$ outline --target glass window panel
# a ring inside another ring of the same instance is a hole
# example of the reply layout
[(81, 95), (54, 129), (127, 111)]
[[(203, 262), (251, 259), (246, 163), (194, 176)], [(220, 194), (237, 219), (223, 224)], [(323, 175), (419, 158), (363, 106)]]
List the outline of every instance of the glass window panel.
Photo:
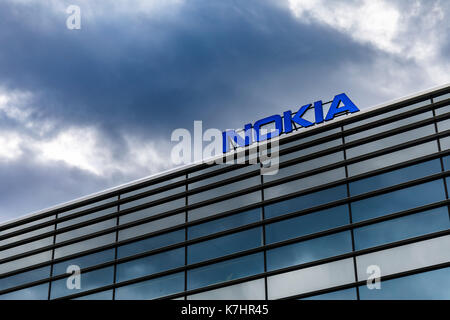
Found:
[(443, 162), (445, 172), (446, 171), (450, 170), (450, 156), (445, 156), (447, 157), (443, 157)]
[(357, 300), (357, 297), (356, 288), (350, 288), (348, 289), (340, 290), (328, 293), (313, 296), (301, 299), (302, 300)]
[(184, 272), (173, 274), (170, 275), (145, 281), (122, 287), (117, 288), (115, 298), (117, 300), (141, 300), (154, 299), (184, 291)]
[(159, 219), (145, 223), (129, 228), (123, 229), (119, 231), (119, 241), (147, 234), (153, 232), (172, 227), (181, 224), (185, 223), (185, 212), (178, 214)]
[(96, 201), (96, 202), (69, 210), (58, 213), (58, 218), (67, 216), (71, 214), (76, 212), (80, 212), (88, 209), (103, 205), (108, 203), (113, 202), (118, 200), (118, 197), (116, 196), (99, 201)]
[(31, 242), (4, 250), (0, 251), (0, 259), (2, 259), (10, 257), (27, 252), (41, 248), (53, 244), (53, 237), (49, 237), (43, 239)]
[(435, 110), (436, 115), (439, 115), (444, 114), (450, 112), (450, 105), (446, 105), (448, 106), (441, 107)]
[[(227, 179), (232, 177), (236, 177), (243, 174), (259, 169), (259, 165), (257, 164), (253, 164), (255, 165), (250, 165), (246, 166), (242, 165), (236, 165), (236, 167), (234, 170), (230, 171), (217, 175), (207, 178), (203, 179), (199, 181), (188, 184), (188, 189), (191, 190), (203, 186)], [(220, 168), (227, 166), (226, 164), (220, 166)]]
[(417, 179), (437, 173), (441, 172), (441, 165), (439, 159), (436, 159), (417, 164), (392, 171), (363, 179), (349, 183), (350, 195), (352, 196), (364, 193), (398, 184)]
[(50, 251), (46, 251), (40, 253), (22, 258), (4, 263), (0, 263), (0, 274), (21, 269), (24, 268), (37, 264), (48, 261), (50, 260), (52, 256), (52, 252)]
[[(1, 236), (20, 230), (39, 224), (50, 221), (55, 219), (55, 215), (54, 215), (52, 216), (51, 216), (20, 225), (15, 227), (10, 228), (0, 231), (0, 236)], [(9, 222), (2, 225), (0, 223), (0, 226), (4, 226), (12, 222)], [(40, 233), (39, 231), (34, 231), (32, 232), (37, 232), (37, 234), (41, 234)], [(51, 230), (53, 230), (53, 228), (55, 227), (51, 226)]]
[[(120, 209), (123, 210), (140, 205), (161, 199), (162, 199), (169, 196), (177, 194), (182, 193), (185, 191), (185, 186), (182, 186), (162, 192), (155, 194), (142, 198), (128, 202), (124, 203), (120, 205)], [(177, 200), (174, 201), (168, 202), (167, 201), (166, 206), (170, 207), (170, 206), (175, 204)], [(154, 206), (157, 207), (162, 205), (157, 205), (159, 206)]]
[(90, 220), (110, 214), (116, 213), (117, 211), (117, 206), (107, 208), (103, 210), (94, 212), (80, 217), (65, 221), (61, 222), (57, 224), (57, 229), (63, 228), (72, 225)]
[(214, 164), (209, 164), (206, 168), (201, 170), (197, 170), (188, 174), (188, 178), (190, 178), (201, 175), (206, 173), (210, 173), (216, 170), (223, 168), (227, 166), (231, 166), (234, 164), (228, 163), (220, 164), (212, 163)]
[(450, 136), (446, 137), (439, 139), (440, 146), (442, 151), (444, 151), (450, 149)]
[(347, 148), (346, 154), (348, 159), (359, 156), (367, 154), (375, 151), (380, 150), (403, 143), (416, 139), (430, 135), (435, 134), (435, 128), (433, 124), (421, 127), (384, 138), (351, 148)]
[(407, 148), (387, 154), (362, 161), (348, 165), (348, 172), (349, 176), (353, 176), (374, 170), (403, 162), (424, 156), (430, 154), (438, 152), (437, 141), (431, 141), (426, 143)]
[(352, 251), (351, 233), (348, 231), (338, 233), (305, 241), (300, 242), (269, 250), (267, 252), (267, 270), (270, 271), (322, 259), (346, 253)]
[(267, 278), (268, 294), (268, 299), (277, 299), (305, 293), (324, 289), (354, 282), (355, 281), (353, 259), (350, 258), (333, 262), (293, 271), (272, 276)]
[(190, 195), (188, 198), (188, 204), (192, 204), (207, 200), (244, 189), (260, 184), (261, 182), (260, 175), (253, 177), (249, 178), (239, 181), (227, 184), (223, 186), (210, 189), (206, 191), (195, 194)]
[(447, 207), (442, 207), (382, 222), (355, 229), (354, 231), (355, 243), (355, 249), (359, 250), (383, 244), (397, 241), (447, 229), (450, 229), (450, 221)]
[(192, 226), (187, 229), (188, 235), (189, 240), (230, 229), (235, 228), (252, 223), (256, 222), (261, 220), (261, 208), (254, 209), (242, 212), (229, 216)]
[(351, 203), (353, 221), (357, 222), (368, 219), (374, 218), (392, 213), (406, 210), (446, 199), (443, 180), (439, 179), (433, 181), (387, 193), (365, 199)]
[(110, 249), (103, 251), (83, 256), (71, 259), (54, 264), (53, 269), (53, 275), (58, 275), (67, 273), (67, 268), (72, 265), (77, 265), (82, 269), (97, 265), (114, 260), (115, 252), (114, 254), (115, 249)]
[(433, 97), (433, 101), (436, 102), (442, 101), (450, 98), (450, 93), (448, 93), (435, 97)]
[(380, 268), (382, 276), (392, 274), (434, 265), (450, 261), (450, 235), (440, 237), (384, 250), (359, 256), (356, 259), (359, 280), (366, 280), (370, 274), (366, 272), (369, 266), (375, 265)]
[(191, 264), (211, 259), (241, 251), (243, 251), (257, 247), (262, 245), (262, 227), (251, 229), (227, 235), (213, 239), (201, 242), (188, 246), (188, 264)]
[(317, 152), (341, 145), (342, 144), (342, 140), (343, 139), (340, 138), (330, 141), (317, 145), (301, 149), (284, 155), (280, 156), (280, 163), (286, 161), (303, 156), (304, 156)]
[(48, 293), (49, 285), (50, 284), (47, 283), (43, 284), (15, 291), (2, 295), (0, 295), (0, 300), (47, 300), (48, 298)]
[(424, 106), (431, 104), (431, 101), (432, 100), (428, 99), (423, 101), (403, 107), (387, 112), (362, 120), (344, 126), (344, 130), (364, 125), (369, 123), (395, 115)]
[(383, 132), (401, 127), (402, 126), (417, 122), (423, 120), (433, 117), (432, 111), (428, 111), (417, 115), (405, 118), (379, 126), (346, 136), (345, 141), (346, 143), (350, 142), (367, 137)]
[(261, 192), (257, 191), (240, 196), (225, 200), (219, 202), (193, 209), (188, 212), (188, 220), (191, 221), (214, 215), (228, 211), (236, 209), (261, 201)]
[(79, 237), (108, 229), (116, 226), (117, 222), (117, 218), (113, 218), (105, 221), (103, 221), (83, 227), (79, 228), (69, 231), (61, 233), (56, 235), (56, 243), (58, 243), (69, 240)]
[(265, 206), (265, 217), (270, 218), (310, 208), (324, 204), (342, 199), (347, 197), (347, 190), (345, 185), (340, 185), (335, 187), (304, 195), (293, 198)]
[(22, 234), (12, 237), (10, 237), (0, 241), (0, 246), (3, 246), (12, 243), (29, 238), (34, 236), (43, 234), (47, 232), (50, 232), (54, 230), (54, 225), (52, 225), (47, 227), (38, 229), (33, 231)]
[(228, 281), (253, 275), (264, 272), (264, 257), (262, 252), (237, 258), (198, 268), (187, 271), (188, 281), (188, 290), (194, 289), (222, 282)]
[(281, 241), (306, 235), (348, 224), (349, 222), (349, 214), (347, 205), (343, 205), (328, 209), (288, 219), (266, 225), (266, 243), (268, 244)]
[(310, 160), (302, 162), (286, 167), (279, 169), (277, 173), (273, 175), (263, 175), (264, 182), (267, 182), (277, 180), (289, 176), (303, 172), (306, 172), (321, 167), (342, 161), (344, 160), (344, 156), (343, 151), (327, 155)]
[(184, 247), (152, 255), (122, 263), (117, 265), (117, 282), (120, 282), (141, 277), (148, 275), (154, 274), (172, 269), (183, 266), (185, 262), (185, 251)]
[(111, 233), (105, 235), (93, 238), (65, 246), (61, 247), (55, 249), (55, 259), (72, 254), (79, 253), (88, 250), (103, 246), (104, 245), (110, 244), (114, 242), (116, 237), (115, 233)]
[[(178, 199), (147, 208), (140, 210), (121, 216), (120, 215), (119, 222), (121, 224), (123, 224), (134, 221), (153, 216), (162, 213), (166, 212), (185, 206), (185, 197)], [(121, 205), (121, 209), (123, 209), (122, 207)]]
[(443, 120), (438, 122), (437, 123), (438, 132), (442, 132), (450, 129), (450, 119), (445, 119), (447, 120)]
[(50, 275), (50, 266), (47, 266), (40, 268), (18, 274), (4, 278), (0, 279), (0, 290), (3, 290), (21, 285), (39, 280), (48, 278)]
[(340, 127), (337, 128), (332, 129), (310, 136), (301, 138), (281, 145), (279, 149), (285, 149), (294, 146), (302, 144), (307, 142), (314, 141), (323, 137), (342, 132)]
[(272, 187), (264, 189), (264, 196), (266, 200), (274, 198), (298, 191), (304, 190), (321, 185), (345, 178), (345, 169), (343, 168), (339, 168), (314, 175), (292, 181)]
[(256, 280), (250, 281), (238, 284), (204, 292), (188, 296), (187, 297), (188, 300), (265, 300), (265, 288), (264, 279), (258, 279)]
[(114, 267), (110, 267), (104, 268), (93, 271), (80, 274), (81, 278), (80, 277), (81, 284), (80, 289), (69, 289), (69, 286), (67, 286), (67, 282), (71, 280), (70, 276), (66, 278), (60, 279), (52, 282), (51, 291), (51, 299), (53, 299), (78, 293), (93, 289), (112, 284), (113, 282)]
[(361, 300), (450, 300), (450, 268), (444, 268), (427, 272), (385, 281), (381, 282), (381, 289), (368, 289), (367, 286), (361, 286), (359, 289)]
[(185, 240), (185, 234), (184, 229), (172, 232), (166, 233), (161, 235), (155, 236), (142, 240), (134, 242), (124, 245), (118, 247), (118, 258), (122, 258), (128, 256), (140, 253), (149, 251), (181, 242)]
[(104, 291), (88, 295), (72, 299), (75, 300), (112, 300), (113, 292), (112, 290), (107, 290), (109, 291)]
[(143, 187), (133, 191), (128, 192), (121, 194), (120, 199), (124, 199), (131, 196), (142, 193), (159, 188), (163, 186), (169, 185), (173, 183), (185, 180), (185, 175), (183, 175), (178, 177), (163, 181), (149, 186)]

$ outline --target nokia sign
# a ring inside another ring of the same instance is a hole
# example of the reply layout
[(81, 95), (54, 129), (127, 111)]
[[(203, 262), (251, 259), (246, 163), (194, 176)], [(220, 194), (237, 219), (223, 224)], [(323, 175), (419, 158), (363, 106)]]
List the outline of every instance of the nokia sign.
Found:
[[(333, 120), (336, 115), (349, 112), (352, 113), (360, 111), (344, 92), (335, 96), (325, 117), (324, 116), (322, 101), (316, 101), (313, 106), (314, 110), (315, 122), (312, 122), (303, 118), (307, 110), (311, 108), (313, 104), (308, 104), (301, 106), (294, 116), (290, 110), (284, 112), (283, 117), (279, 115), (275, 115), (256, 121), (253, 126), (249, 123), (244, 126), (244, 136), (242, 136), (234, 130), (227, 130), (222, 133), (223, 145), (223, 152), (225, 153), (232, 150), (233, 146), (244, 147), (253, 143), (253, 141), (259, 142), (273, 138), (283, 133), (289, 133), (293, 131), (293, 124), (303, 127), (309, 127), (326, 121)], [(262, 127), (269, 125), (274, 126), (275, 130), (267, 133), (263, 133)]]

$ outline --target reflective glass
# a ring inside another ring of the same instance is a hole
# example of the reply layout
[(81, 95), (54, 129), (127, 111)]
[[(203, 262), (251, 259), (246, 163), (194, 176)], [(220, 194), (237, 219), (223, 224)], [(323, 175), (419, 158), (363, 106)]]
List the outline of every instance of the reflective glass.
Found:
[(208, 205), (193, 209), (188, 212), (188, 220), (191, 221), (210, 216), (224, 212), (236, 209), (261, 201), (261, 191), (256, 191), (258, 192), (254, 192), (240, 196), (225, 200)]
[(447, 157), (443, 157), (443, 161), (444, 169), (445, 171), (449, 171), (450, 169), (450, 156), (445, 156)]
[(72, 299), (75, 300), (112, 300), (113, 292), (112, 290), (107, 290), (109, 291), (104, 291), (88, 295)]
[(313, 296), (301, 299), (302, 300), (357, 300), (357, 295), (356, 288), (350, 288), (348, 289), (340, 290), (328, 293)]
[(449, 136), (439, 139), (440, 146), (442, 151), (450, 149), (450, 136)]
[(265, 288), (264, 279), (259, 279), (255, 280), (242, 283), (213, 290), (211, 290), (188, 296), (187, 295), (187, 300), (261, 300), (265, 299)]
[[(71, 275), (65, 278), (57, 280), (52, 282), (51, 291), (51, 300), (56, 298), (74, 294), (97, 288), (108, 285), (113, 283), (114, 267), (110, 267), (104, 268), (93, 271), (80, 274), (80, 289), (78, 289), (74, 286), (75, 284), (74, 275)], [(67, 283), (71, 283), (73, 285), (68, 287)]]
[(24, 268), (37, 264), (51, 260), (52, 254), (51, 250), (50, 250), (22, 258), (3, 263), (0, 264), (0, 274), (21, 269)]
[(392, 171), (363, 179), (349, 183), (350, 195), (352, 196), (391, 186), (413, 180), (441, 172), (441, 165), (439, 159), (436, 159), (417, 164)]
[(25, 239), (38, 235), (44, 234), (44, 233), (53, 231), (54, 229), (54, 225), (50, 225), (50, 226), (42, 228), (32, 231), (22, 234), (12, 237), (7, 238), (2, 240), (0, 240), (0, 246), (2, 246), (19, 241)]
[(187, 274), (188, 286), (188, 290), (194, 289), (222, 282), (228, 281), (253, 275), (264, 272), (264, 257), (262, 252), (225, 261), (214, 264), (194, 269), (188, 270)]
[[(120, 209), (123, 210), (154, 201), (165, 198), (172, 195), (183, 193), (185, 191), (185, 187), (184, 185), (182, 186), (165, 191), (138, 199), (128, 202), (120, 204)], [(170, 202), (167, 202), (168, 205), (170, 205)]]
[(421, 206), (446, 199), (443, 181), (440, 179), (387, 193), (365, 199), (351, 203), (353, 221), (356, 222), (381, 216), (396, 212), (402, 211)]
[(435, 134), (435, 128), (433, 124), (421, 127), (384, 138), (351, 148), (348, 148), (346, 151), (347, 158), (351, 158), (366, 154), (400, 144), (409, 141), (430, 135)]
[(261, 209), (259, 208), (246, 211), (207, 222), (192, 226), (187, 228), (188, 236), (188, 240), (193, 239), (215, 233), (234, 228), (256, 222), (261, 220)]
[(130, 228), (119, 230), (119, 241), (147, 234), (178, 225), (185, 223), (185, 212), (173, 215), (163, 218), (140, 224)]
[(342, 260), (284, 273), (268, 277), (267, 279), (268, 293), (268, 299), (277, 299), (296, 295), (351, 283), (355, 281), (353, 259), (350, 258)]
[(305, 235), (314, 233), (344, 225), (349, 224), (349, 214), (347, 204), (300, 216), (284, 220), (266, 225), (266, 243), (268, 244), (285, 240), (298, 237)]
[[(313, 153), (332, 148), (338, 146), (342, 144), (342, 140), (343, 139), (340, 138), (320, 144), (305, 148), (286, 154), (280, 156), (280, 160), (279, 161), (280, 163), (293, 159), (312, 154)], [(283, 147), (283, 145), (281, 149), (285, 149)]]
[(31, 242), (4, 250), (0, 250), (0, 259), (2, 259), (10, 257), (27, 252), (45, 247), (53, 244), (53, 237), (49, 237), (43, 239)]
[(361, 161), (348, 165), (348, 172), (349, 176), (353, 176), (374, 170), (410, 160), (424, 156), (430, 154), (438, 152), (438, 147), (436, 141), (431, 141), (426, 143), (407, 148), (387, 154)]
[(450, 235), (435, 238), (401, 246), (383, 250), (359, 256), (356, 259), (359, 280), (366, 280), (371, 273), (367, 272), (369, 266), (375, 265), (379, 267), (382, 275), (388, 275), (438, 264), (450, 261)]
[(97, 218), (110, 214), (116, 213), (118, 210), (117, 211), (117, 206), (112, 206), (114, 207), (107, 208), (103, 210), (94, 212), (92, 213), (68, 220), (67, 221), (59, 222), (57, 225), (57, 229), (59, 229), (65, 227), (83, 222)]
[(327, 203), (342, 199), (347, 197), (347, 189), (345, 185), (339, 185), (339, 186), (308, 194), (300, 196), (265, 206), (265, 217), (269, 218), (286, 214), (292, 212), (298, 211), (317, 206)]
[(450, 221), (447, 207), (442, 207), (398, 218), (354, 229), (355, 245), (355, 249), (359, 250), (405, 239), (443, 230), (450, 229)]
[(0, 300), (47, 300), (48, 298), (48, 293), (49, 285), (50, 284), (47, 283), (43, 284), (15, 291), (2, 295), (0, 295)]
[(120, 282), (149, 275), (154, 274), (172, 269), (183, 266), (185, 262), (185, 249), (184, 247), (159, 253), (123, 263), (117, 264), (117, 282)]
[(270, 199), (274, 198), (291, 193), (303, 190), (322, 185), (339, 180), (345, 178), (345, 171), (344, 166), (333, 170), (331, 170), (314, 175), (292, 181), (285, 183), (272, 187), (264, 189), (264, 199)]
[[(77, 212), (79, 212), (96, 207), (109, 203), (119, 200), (117, 196), (115, 196), (106, 199), (94, 202), (90, 204), (75, 208), (70, 210), (64, 211), (58, 213), (58, 218), (63, 217), (69, 216), (71, 214)], [(113, 211), (116, 207), (112, 207)]]
[(44, 267), (21, 273), (15, 275), (0, 279), (0, 290), (3, 290), (21, 285), (50, 277), (50, 266), (46, 266)]
[(54, 264), (53, 269), (53, 275), (58, 275), (67, 273), (67, 268), (72, 265), (77, 265), (82, 269), (100, 264), (114, 260), (115, 252), (114, 254), (115, 249), (107, 249), (109, 250), (102, 251), (95, 253), (75, 258), (67, 260)]
[(56, 235), (56, 243), (58, 243), (79, 237), (90, 234), (100, 231), (108, 229), (116, 226), (117, 222), (117, 218), (113, 218), (108, 220), (100, 222), (83, 227), (79, 228), (69, 231), (61, 233)]
[(437, 123), (438, 132), (443, 132), (450, 129), (450, 119), (446, 119), (438, 122)]
[(78, 253), (106, 245), (115, 242), (116, 237), (116, 233), (111, 233), (105, 235), (93, 238), (65, 246), (61, 247), (55, 249), (55, 259), (72, 254)]
[[(123, 224), (134, 221), (153, 216), (162, 213), (166, 212), (185, 206), (185, 198), (181, 198), (171, 201), (167, 202), (147, 208), (143, 209), (121, 216), (120, 215), (119, 222), (121, 224)], [(123, 209), (122, 204), (119, 208)]]
[(119, 198), (124, 199), (134, 195), (146, 192), (152, 190), (177, 182), (185, 180), (185, 175), (183, 175), (178, 177), (170, 179), (144, 187), (142, 187), (136, 190), (124, 193), (121, 194)]
[(115, 300), (145, 300), (154, 299), (173, 294), (184, 291), (184, 272), (174, 274), (141, 282), (130, 285), (117, 288), (115, 294)]
[(263, 178), (264, 182), (267, 182), (277, 180), (286, 177), (316, 169), (324, 166), (339, 162), (344, 160), (344, 156), (343, 151), (327, 155), (310, 160), (302, 162), (286, 167), (279, 169), (277, 173), (273, 175), (264, 175)]
[(322, 259), (346, 253), (352, 251), (351, 233), (348, 231), (338, 233), (292, 244), (273, 249), (267, 251), (267, 270), (270, 271)]
[(435, 110), (436, 115), (439, 115), (444, 114), (450, 112), (450, 105), (446, 105), (448, 106), (441, 107)]
[(317, 139), (325, 137), (333, 134), (340, 133), (341, 131), (340, 127), (332, 129), (319, 133), (306, 137), (301, 138), (281, 145), (279, 149), (285, 149), (294, 146), (302, 144), (308, 142), (317, 140)]
[(251, 229), (227, 235), (194, 244), (188, 246), (188, 263), (191, 264), (211, 259), (241, 251), (243, 251), (254, 248), (262, 245), (262, 227)]
[[(255, 164), (246, 166), (242, 165), (236, 165), (234, 170), (233, 170), (220, 174), (207, 178), (188, 184), (188, 189), (190, 190), (207, 185), (230, 178), (239, 176), (246, 173), (259, 169), (259, 165), (258, 164)], [(227, 166), (226, 164), (219, 166), (222, 168)]]
[(185, 233), (184, 229), (183, 229), (155, 236), (138, 241), (134, 242), (124, 245), (118, 247), (118, 253), (117, 251), (118, 258), (122, 258), (128, 256), (145, 252), (177, 243), (181, 242), (185, 240)]
[[(50, 221), (55, 219), (55, 215), (48, 217), (40, 219), (27, 223), (14, 227), (10, 228), (0, 231), (0, 236), (1, 236), (20, 230), (36, 225)], [(28, 237), (32, 235), (40, 234), (42, 232), (38, 230), (34, 231), (31, 231), (26, 234), (31, 234), (31, 235), (25, 237)], [(50, 231), (54, 229), (54, 226), (53, 226), (42, 228), (45, 230), (48, 228), (50, 228), (49, 232)], [(4, 224), (0, 226), (4, 226), (8, 224), (9, 223)]]
[(450, 93), (447, 93), (442, 95), (434, 97), (433, 98), (433, 102), (439, 102), (450, 98)]
[(361, 300), (450, 300), (450, 268), (444, 268), (440, 269), (385, 281), (381, 282), (381, 289), (368, 289), (367, 286), (361, 286), (359, 289)]

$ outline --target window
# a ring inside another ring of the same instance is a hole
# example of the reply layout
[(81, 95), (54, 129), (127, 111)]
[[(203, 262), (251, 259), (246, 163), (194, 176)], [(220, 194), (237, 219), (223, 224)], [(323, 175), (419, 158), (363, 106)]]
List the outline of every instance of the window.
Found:
[(441, 263), (448, 262), (450, 259), (450, 235), (432, 239), (392, 248), (372, 253), (359, 256), (356, 259), (359, 280), (367, 280), (369, 275), (366, 271), (369, 265), (374, 265), (379, 266), (383, 275), (387, 275), (415, 269), (430, 266)]
[(340, 290), (328, 293), (313, 296), (301, 299), (302, 300), (357, 300), (357, 297), (356, 288), (350, 288), (348, 289)]
[(397, 241), (447, 229), (450, 229), (450, 223), (447, 206), (434, 209), (390, 220), (354, 229), (355, 245), (355, 249), (359, 250), (383, 244)]
[[(182, 198), (167, 202), (136, 211), (119, 217), (119, 224), (123, 224), (134, 221), (153, 216), (162, 213), (177, 209), (183, 207), (185, 204), (185, 198)], [(120, 208), (123, 210), (124, 209), (121, 204)]]
[(194, 289), (222, 282), (228, 281), (253, 275), (264, 272), (264, 267), (263, 252), (254, 254), (225, 261), (190, 270), (187, 272), (188, 290)]
[(351, 203), (353, 221), (357, 222), (385, 215), (392, 213), (406, 210), (446, 199), (444, 189), (443, 180), (439, 179), (433, 181), (387, 193), (365, 199)]
[(185, 212), (173, 215), (145, 223), (139, 224), (133, 227), (123, 229), (119, 231), (119, 241), (147, 234), (178, 225), (185, 223)]
[(56, 235), (56, 243), (58, 243), (79, 237), (90, 234), (100, 231), (108, 229), (116, 226), (117, 222), (117, 218), (113, 218), (108, 220), (93, 224), (62, 233)]
[(303, 190), (322, 185), (339, 180), (345, 178), (345, 171), (344, 166), (343, 167), (331, 170), (317, 174), (278, 185), (273, 187), (266, 188), (264, 191), (264, 195), (265, 199), (270, 199), (274, 198), (291, 193)]
[(49, 285), (50, 284), (47, 283), (43, 284), (15, 291), (2, 295), (0, 295), (0, 300), (48, 300), (48, 295)]
[[(239, 176), (252, 171), (259, 169), (259, 165), (256, 164), (252, 165), (235, 165), (235, 169), (221, 174), (210, 177), (188, 184), (188, 189), (190, 190), (207, 185), (230, 178)], [(230, 167), (230, 165), (223, 164), (225, 165), (213, 166), (217, 169), (226, 167)]]
[(67, 268), (71, 265), (77, 265), (82, 269), (97, 265), (114, 260), (114, 249), (107, 249), (109, 250), (102, 251), (95, 253), (75, 258), (64, 261), (54, 264), (53, 269), (53, 275), (58, 275), (67, 273)]
[(349, 214), (347, 204), (300, 216), (273, 223), (266, 226), (266, 241), (268, 244), (285, 240), (298, 237), (305, 235), (314, 233), (344, 225), (349, 224)]
[(268, 294), (268, 299), (277, 299), (319, 290), (346, 284), (351, 283), (355, 281), (353, 264), (353, 260), (350, 258), (333, 262), (293, 271), (271, 276), (267, 278)]
[(117, 288), (116, 290), (115, 299), (118, 300), (145, 300), (154, 299), (184, 291), (184, 272), (174, 274), (141, 282)]
[(265, 299), (265, 288), (264, 279), (255, 280), (242, 283), (213, 290), (211, 290), (188, 296), (187, 297), (188, 300), (261, 300)]
[(47, 278), (50, 276), (50, 266), (46, 266), (44, 267), (21, 273), (15, 275), (0, 279), (0, 290), (3, 290), (39, 280)]
[[(132, 196), (135, 195), (159, 188), (174, 183), (185, 180), (185, 175), (183, 175), (178, 177), (162, 181), (162, 182), (152, 184), (148, 186), (139, 188), (139, 189), (128, 192), (121, 194), (121, 199), (124, 199)], [(170, 195), (170, 190), (169, 193)]]
[[(305, 148), (280, 156), (280, 158), (279, 162), (281, 163), (286, 161), (315, 153), (320, 151), (329, 149), (338, 146), (342, 144), (342, 140), (343, 139), (340, 138), (333, 140), (317, 145)], [(287, 145), (283, 145), (282, 144), (281, 149), (285, 149)]]
[(261, 220), (261, 208), (257, 208), (250, 210), (246, 211), (207, 222), (192, 226), (187, 228), (188, 236), (189, 240), (230, 229), (235, 228), (252, 223), (256, 222)]
[(267, 270), (269, 271), (314, 261), (346, 253), (352, 251), (352, 247), (351, 236), (349, 231), (339, 233), (330, 235), (288, 245), (273, 249), (267, 251)]
[(350, 195), (352, 196), (364, 193), (398, 184), (417, 179), (441, 172), (441, 165), (439, 159), (436, 159), (417, 164), (392, 171), (374, 176), (359, 180), (349, 183)]
[(241, 251), (243, 251), (261, 246), (262, 242), (262, 227), (251, 229), (227, 235), (197, 243), (188, 246), (188, 264), (191, 264), (211, 259)]
[(41, 248), (53, 244), (53, 237), (50, 237), (31, 242), (21, 245), (0, 251), (0, 259), (8, 258), (13, 256)]
[(66, 256), (72, 254), (78, 253), (92, 249), (100, 247), (104, 245), (111, 244), (115, 242), (116, 234), (114, 233), (110, 233), (105, 235), (78, 242), (66, 246), (60, 247), (55, 249), (55, 259)]
[(108, 285), (113, 283), (113, 266), (85, 273), (82, 273), (80, 278), (81, 284), (80, 289), (69, 289), (67, 285), (68, 278), (60, 279), (52, 282), (51, 291), (51, 299), (70, 295), (86, 291)]
[(79, 297), (72, 300), (112, 300), (113, 292), (112, 290), (106, 290), (108, 291), (104, 291), (88, 295)]
[(347, 190), (345, 185), (341, 185), (339, 186), (300, 196), (265, 206), (265, 217), (270, 218), (310, 208), (324, 204), (342, 199), (347, 197)]
[(176, 268), (184, 265), (185, 259), (185, 248), (179, 248), (173, 250), (167, 251), (122, 263), (117, 265), (117, 282), (120, 282), (149, 275), (154, 274)]
[(349, 176), (353, 176), (385, 167), (410, 160), (434, 153), (438, 152), (437, 141), (431, 141), (426, 143), (407, 148), (387, 154), (386, 154), (348, 165), (348, 172)]
[(433, 97), (433, 102), (438, 102), (443, 101), (450, 98), (450, 93), (448, 93), (435, 97)]
[(151, 237), (141, 240), (130, 243), (125, 245), (119, 246), (117, 252), (118, 258), (121, 258), (132, 255), (150, 251), (184, 241), (185, 239), (185, 233), (184, 229), (176, 231), (155, 236)]
[(442, 300), (450, 300), (450, 268), (444, 268), (427, 272), (390, 280), (382, 281), (382, 290), (370, 290), (365, 286), (360, 286), (359, 291), (361, 300)]
[(15, 260), (3, 263), (0, 264), (0, 274), (9, 272), (14, 270), (18, 270), (24, 268), (37, 264), (48, 261), (50, 260), (52, 256), (52, 252), (50, 251), (47, 251), (29, 256)]

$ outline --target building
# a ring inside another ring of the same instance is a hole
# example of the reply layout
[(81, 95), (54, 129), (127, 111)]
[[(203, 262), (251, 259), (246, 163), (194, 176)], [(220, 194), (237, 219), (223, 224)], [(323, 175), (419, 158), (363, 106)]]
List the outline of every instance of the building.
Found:
[[(102, 192), (0, 225), (0, 299), (155, 299), (159, 298), (186, 299), (450, 299), (450, 222), (448, 193), (450, 157), (450, 84), (373, 108), (340, 117), (330, 122), (290, 133), (280, 138), (280, 169), (277, 175), (261, 175), (259, 165), (218, 165), (194, 164)], [(381, 275), (381, 283), (371, 279), (369, 289), (366, 279)], [(82, 274), (77, 279), (78, 267)]]

